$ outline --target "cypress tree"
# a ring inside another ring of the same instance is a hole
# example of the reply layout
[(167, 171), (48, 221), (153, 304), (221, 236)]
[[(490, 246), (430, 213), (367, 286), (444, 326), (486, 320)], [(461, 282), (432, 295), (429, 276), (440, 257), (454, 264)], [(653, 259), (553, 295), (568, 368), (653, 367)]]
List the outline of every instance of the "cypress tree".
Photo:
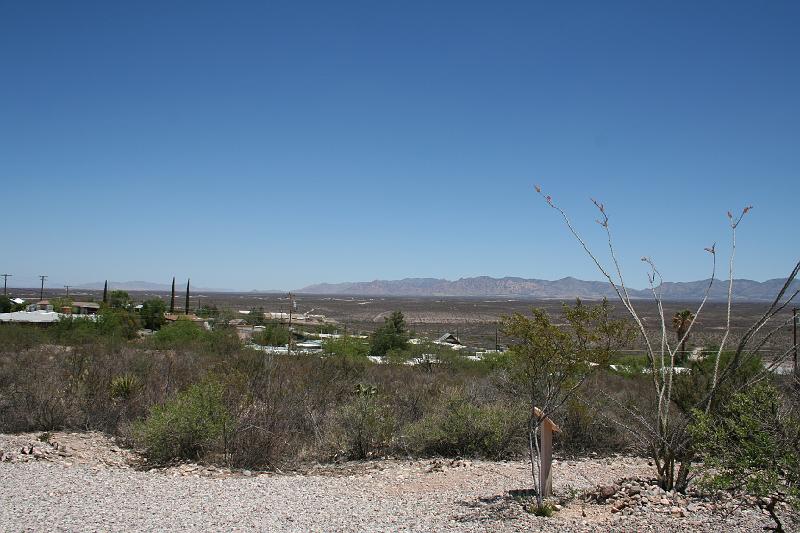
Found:
[(175, 309), (175, 277), (173, 277), (172, 284), (171, 293), (170, 306), (169, 311), (171, 314), (174, 313)]
[(189, 315), (190, 301), (190, 281), (191, 280), (187, 279), (186, 293), (185, 300), (185, 314)]
[(108, 293), (107, 288), (108, 290), (108, 284), (107, 280), (105, 280), (103, 292), (103, 303), (107, 303), (108, 301)]

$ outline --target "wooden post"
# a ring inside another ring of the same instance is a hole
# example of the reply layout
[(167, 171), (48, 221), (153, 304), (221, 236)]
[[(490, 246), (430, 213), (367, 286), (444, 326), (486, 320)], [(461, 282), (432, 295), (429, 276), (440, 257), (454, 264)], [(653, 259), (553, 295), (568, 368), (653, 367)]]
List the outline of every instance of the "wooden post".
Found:
[(534, 414), (540, 422), (541, 431), (540, 440), (540, 456), (539, 491), (542, 498), (546, 498), (550, 496), (552, 492), (552, 436), (553, 432), (561, 432), (560, 428), (549, 418), (544, 416), (544, 413), (538, 408), (534, 407)]

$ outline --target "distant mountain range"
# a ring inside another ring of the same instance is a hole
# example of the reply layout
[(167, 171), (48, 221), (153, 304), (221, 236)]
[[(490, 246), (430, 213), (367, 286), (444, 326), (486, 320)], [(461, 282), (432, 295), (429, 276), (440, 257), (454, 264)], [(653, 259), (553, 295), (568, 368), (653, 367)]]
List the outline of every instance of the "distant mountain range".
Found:
[[(328, 295), (396, 296), (505, 297), (540, 299), (593, 299), (612, 298), (616, 296), (608, 282), (586, 281), (568, 277), (553, 281), (513, 277), (495, 278), (482, 276), (480, 277), (462, 278), (454, 281), (432, 278), (410, 278), (399, 280), (377, 280), (373, 281), (330, 284), (326, 283), (311, 285), (297, 291), (301, 293)], [(734, 299), (749, 301), (766, 301), (774, 299), (786, 279), (776, 279), (760, 282), (737, 278), (734, 282)], [(709, 279), (691, 282), (665, 282), (662, 289), (662, 297), (667, 300), (698, 300), (702, 298), (710, 280)], [(727, 281), (715, 280), (709, 298), (718, 301), (727, 298)], [(628, 289), (632, 298), (653, 298), (649, 289)], [(800, 281), (794, 280), (793, 290), (800, 289)]]
[[(494, 278), (486, 276), (459, 279), (454, 281), (434, 278), (408, 278), (400, 280), (378, 280), (367, 282), (325, 283), (310, 285), (294, 292), (308, 294), (370, 296), (498, 297), (567, 300), (577, 298), (592, 300), (617, 297), (610, 285), (602, 281), (587, 281), (569, 277), (553, 281), (515, 277)], [(783, 285), (785, 279), (774, 279), (761, 282), (745, 279), (736, 279), (734, 283), (734, 299), (742, 301), (771, 301)], [(689, 282), (666, 282), (661, 290), (665, 300), (700, 300), (709, 282), (709, 279)], [(161, 292), (170, 290), (170, 284), (144, 281), (129, 281), (121, 282), (109, 281), (109, 290), (118, 290)], [(727, 281), (715, 280), (709, 298), (717, 302), (727, 298)], [(632, 298), (653, 298), (650, 289), (628, 289)], [(228, 289), (197, 287), (193, 285), (192, 292), (247, 292)], [(101, 290), (104, 284), (100, 281), (78, 285), (75, 289)], [(176, 290), (182, 293), (185, 289), (185, 280), (176, 282)], [(271, 290), (255, 290), (251, 293), (277, 293), (285, 291)], [(793, 290), (800, 290), (800, 279), (793, 283)]]
[[(109, 290), (141, 291), (158, 292), (171, 291), (171, 284), (165, 283), (157, 283), (145, 281), (128, 281), (122, 282), (112, 281), (108, 281), (108, 286)], [(104, 281), (98, 281), (75, 286), (76, 289), (101, 290), (104, 288)], [(192, 285), (191, 291), (218, 292), (233, 292), (229, 289), (196, 287)], [(182, 293), (185, 289), (187, 280), (183, 280), (176, 280), (176, 292)]]

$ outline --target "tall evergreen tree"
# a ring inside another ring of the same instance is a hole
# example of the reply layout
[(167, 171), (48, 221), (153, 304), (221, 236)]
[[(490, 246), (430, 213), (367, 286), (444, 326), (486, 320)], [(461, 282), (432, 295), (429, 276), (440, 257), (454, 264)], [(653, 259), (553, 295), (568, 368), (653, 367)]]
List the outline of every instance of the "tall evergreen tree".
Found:
[(409, 335), (408, 334), (404, 317), (401, 311), (394, 311), (390, 316), (384, 318), (384, 324), (373, 332), (370, 342), (370, 355), (377, 356), (384, 356), (391, 350), (403, 350), (407, 348)]
[(189, 315), (190, 303), (190, 281), (191, 280), (187, 279), (186, 293), (185, 300), (185, 314)]
[(108, 301), (108, 284), (107, 280), (105, 280), (103, 292), (103, 303), (107, 303)]
[(175, 278), (174, 276), (172, 282), (171, 295), (169, 311), (171, 314), (174, 313), (175, 309)]

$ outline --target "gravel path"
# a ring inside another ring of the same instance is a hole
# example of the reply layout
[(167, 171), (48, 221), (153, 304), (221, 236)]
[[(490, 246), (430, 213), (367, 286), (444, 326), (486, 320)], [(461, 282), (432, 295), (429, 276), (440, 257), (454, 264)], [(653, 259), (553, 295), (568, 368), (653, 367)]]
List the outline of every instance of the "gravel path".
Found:
[[(770, 522), (756, 510), (737, 511), (726, 517), (714, 514), (625, 516), (611, 513), (608, 505), (585, 504), (579, 499), (573, 500), (551, 518), (538, 518), (524, 511), (521, 505), (507, 495), (509, 490), (529, 487), (529, 467), (522, 462), (454, 461), (381, 461), (324, 469), (317, 473), (302, 475), (257, 474), (251, 475), (201, 475), (201, 466), (142, 472), (121, 464), (93, 463), (61, 456), (56, 459), (0, 462), (0, 531), (85, 531), (176, 530), (209, 531), (251, 530), (268, 531), (667, 531), (757, 531)], [(651, 472), (645, 461), (633, 457), (559, 462), (554, 466), (555, 493), (566, 494), (572, 489), (581, 490), (636, 475), (645, 476)], [(0, 436), (0, 450), (5, 444)]]

